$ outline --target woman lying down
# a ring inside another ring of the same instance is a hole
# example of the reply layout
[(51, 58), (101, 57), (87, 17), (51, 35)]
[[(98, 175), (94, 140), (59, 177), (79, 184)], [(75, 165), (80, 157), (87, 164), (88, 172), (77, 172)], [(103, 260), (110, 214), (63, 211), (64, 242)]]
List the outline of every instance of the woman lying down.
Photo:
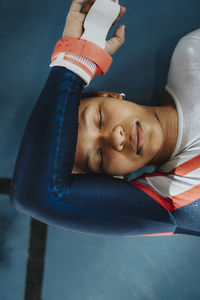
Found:
[(11, 186), (11, 201), (17, 209), (45, 223), (76, 231), (94, 234), (130, 236), (141, 235), (162, 235), (183, 234), (200, 235), (200, 72), (200, 29), (185, 35), (178, 43), (171, 59), (164, 100), (161, 106), (145, 106), (126, 100), (124, 94), (103, 91), (95, 93), (81, 93), (88, 85), (95, 75), (105, 75), (112, 62), (112, 56), (123, 44), (125, 39), (124, 26), (119, 26), (110, 40), (106, 41), (107, 32), (125, 14), (125, 7), (119, 5), (117, 0), (87, 0), (82, 7), (83, 0), (73, 0), (67, 16), (62, 38), (57, 41), (51, 57), (50, 73), (28, 121), (21, 143), (16, 163)]

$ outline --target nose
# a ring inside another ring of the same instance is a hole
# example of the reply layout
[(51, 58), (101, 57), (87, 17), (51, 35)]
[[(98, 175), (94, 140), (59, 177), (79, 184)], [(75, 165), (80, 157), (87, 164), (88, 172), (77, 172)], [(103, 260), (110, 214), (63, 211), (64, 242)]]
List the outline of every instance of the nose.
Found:
[(109, 135), (103, 137), (104, 141), (105, 142), (111, 146), (113, 148), (118, 151), (122, 151), (124, 146), (125, 140), (125, 133), (122, 126), (121, 125), (117, 125), (111, 132)]

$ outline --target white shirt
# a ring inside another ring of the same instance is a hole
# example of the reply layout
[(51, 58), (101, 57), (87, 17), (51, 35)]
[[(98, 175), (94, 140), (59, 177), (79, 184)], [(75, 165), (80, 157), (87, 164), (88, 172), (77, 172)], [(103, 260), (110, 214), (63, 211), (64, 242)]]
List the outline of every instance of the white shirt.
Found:
[(155, 170), (156, 172), (131, 181), (132, 185), (136, 185), (147, 193), (164, 207), (170, 211), (186, 205), (200, 198), (200, 28), (184, 36), (178, 43), (174, 51), (171, 59), (167, 83), (165, 88), (173, 98), (178, 112), (178, 135), (176, 145), (173, 153), (168, 161)]

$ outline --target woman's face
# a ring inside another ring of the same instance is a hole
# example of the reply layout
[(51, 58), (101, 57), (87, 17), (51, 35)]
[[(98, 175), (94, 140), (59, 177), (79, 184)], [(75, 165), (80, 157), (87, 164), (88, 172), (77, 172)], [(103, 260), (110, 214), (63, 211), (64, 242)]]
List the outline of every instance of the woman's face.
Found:
[[(79, 171), (87, 172), (104, 173), (115, 176), (123, 175), (134, 171), (149, 163), (158, 152), (163, 142), (163, 133), (160, 124), (153, 111), (150, 107), (139, 105), (135, 103), (119, 99), (120, 95), (116, 93), (112, 93), (100, 92), (100, 97), (89, 98), (82, 100), (79, 107), (79, 122), (77, 143), (74, 166)], [(140, 153), (137, 152), (138, 148), (134, 144), (137, 139), (138, 134), (143, 135), (143, 147)]]

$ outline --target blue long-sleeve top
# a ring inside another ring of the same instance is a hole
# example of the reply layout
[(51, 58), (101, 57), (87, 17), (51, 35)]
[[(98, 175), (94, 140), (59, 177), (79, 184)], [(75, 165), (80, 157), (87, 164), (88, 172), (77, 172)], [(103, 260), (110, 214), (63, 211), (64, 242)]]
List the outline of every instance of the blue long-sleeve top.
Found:
[(11, 184), (10, 193), (11, 202), (19, 210), (45, 223), (68, 229), (86, 233), (108, 235), (122, 235), (127, 236), (170, 232), (174, 233), (178, 232), (176, 221), (173, 215), (166, 210), (140, 189), (124, 180), (105, 175), (92, 173), (84, 174), (72, 174), (78, 131), (78, 109), (80, 102), (80, 96), (85, 83), (79, 76), (64, 67), (56, 66), (51, 68), (48, 78), (31, 114), (22, 138)]

